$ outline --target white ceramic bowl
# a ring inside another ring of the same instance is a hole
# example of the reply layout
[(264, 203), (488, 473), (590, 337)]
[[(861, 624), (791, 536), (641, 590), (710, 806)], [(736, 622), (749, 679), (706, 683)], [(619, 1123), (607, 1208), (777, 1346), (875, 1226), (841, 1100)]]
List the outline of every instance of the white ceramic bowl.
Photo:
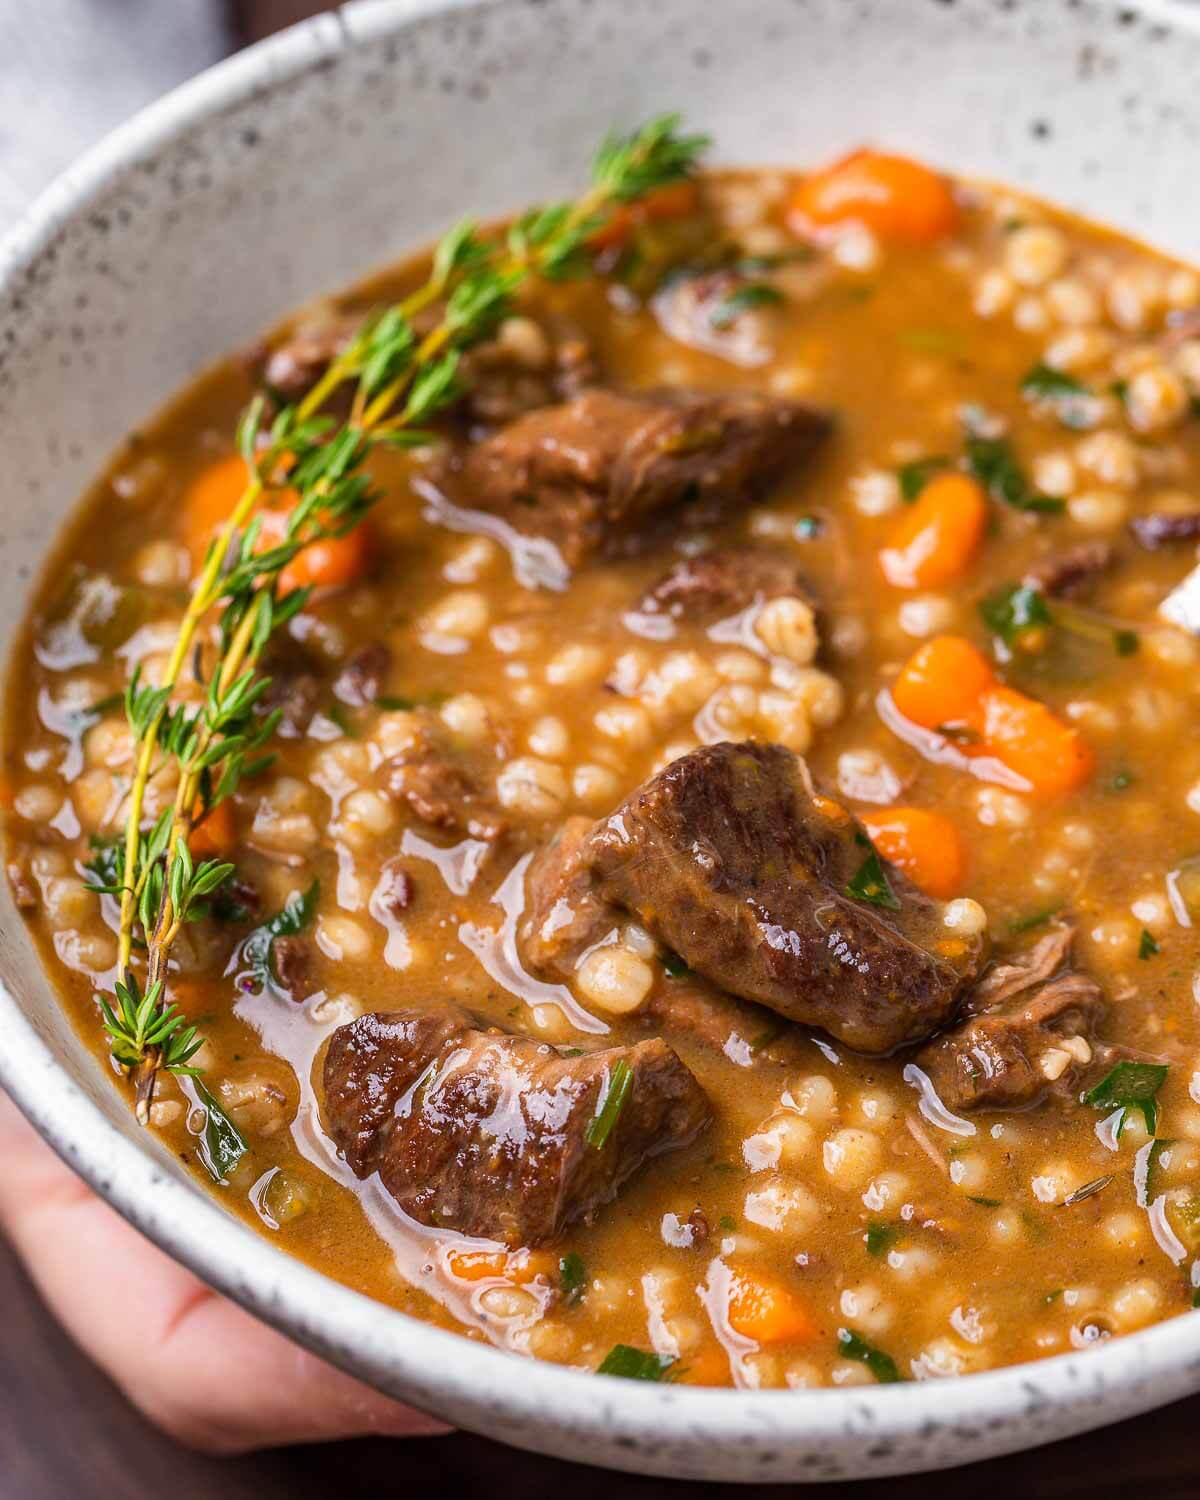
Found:
[[(118, 130), (51, 188), (0, 250), (0, 448), (7, 456), (0, 523), (0, 631), (9, 640), (30, 578), (77, 495), (118, 441), (197, 371), (305, 298), (338, 287), (426, 240), (465, 211), (487, 216), (572, 188), (601, 132), (671, 106), (715, 134), (724, 161), (806, 163), (872, 139), (967, 172), (1014, 181), (1200, 260), (1195, 171), (1200, 134), (1200, 15), (1188, 5), (1060, 0), (516, 0), (371, 0), (296, 29), (206, 73)], [(238, 1223), (176, 1169), (64, 1022), (5, 889), (0, 899), (0, 1079), (47, 1140), (105, 1197), (155, 1241), (261, 1317), (374, 1385), (466, 1427), (542, 1452), (650, 1473), (732, 1480), (814, 1480), (935, 1468), (1048, 1441), (1153, 1407), (1200, 1386), (1200, 1318), (1182, 1317), (1092, 1351), (952, 1381), (812, 1392), (731, 1392), (625, 1382), (524, 1361), (420, 1324), (322, 1278)]]

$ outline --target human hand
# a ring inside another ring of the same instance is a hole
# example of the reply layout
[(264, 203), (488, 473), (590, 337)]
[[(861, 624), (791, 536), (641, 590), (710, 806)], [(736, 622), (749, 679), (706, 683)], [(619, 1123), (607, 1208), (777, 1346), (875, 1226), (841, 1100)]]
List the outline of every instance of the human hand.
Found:
[[(127, 1224), (59, 1160), (0, 1091), (0, 1223), (51, 1310), (76, 1341), (150, 1420), (186, 1445), (219, 1455), (265, 1446), (366, 1435), (413, 1436), (445, 1433), (445, 1425), (381, 1395), (297, 1346), (203, 1284)], [(91, 1263), (103, 1267), (103, 1295), (97, 1295), (98, 1279), (79, 1274), (83, 1246)]]

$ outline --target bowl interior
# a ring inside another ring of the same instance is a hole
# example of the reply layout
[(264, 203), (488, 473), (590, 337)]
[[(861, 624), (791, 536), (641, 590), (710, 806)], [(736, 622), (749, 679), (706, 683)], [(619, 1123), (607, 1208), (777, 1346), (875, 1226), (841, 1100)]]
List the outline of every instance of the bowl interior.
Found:
[[(79, 492), (119, 441), (195, 373), (306, 299), (343, 285), (433, 236), (468, 210), (482, 218), (572, 189), (603, 131), (672, 107), (714, 135), (720, 161), (803, 164), (873, 140), (963, 172), (1014, 182), (1192, 258), (1200, 258), (1193, 175), (1200, 132), (1200, 28), (1184, 8), (1045, 0), (926, 0), (901, 6), (882, 0), (774, 0), (703, 8), (693, 0), (500, 0), (482, 5), (363, 0), (251, 51), (182, 89), (117, 133), (56, 185), (0, 251), (0, 432), (12, 456), (0, 520), (0, 641), (6, 661), (30, 581)], [(1062, 1435), (1170, 1398), (1189, 1387), (1200, 1346), (1180, 1321), (1087, 1357), (972, 1378), (953, 1387), (800, 1396), (636, 1388), (523, 1364), (515, 1382), (510, 1359), (413, 1323), (320, 1280), (225, 1217), (132, 1122), (124, 1103), (63, 1020), (4, 886), (0, 895), (1, 1077), (46, 1136), (130, 1217), (203, 1274), (300, 1338), (388, 1389), (508, 1440), (622, 1467), (721, 1478), (823, 1478), (947, 1464)]]

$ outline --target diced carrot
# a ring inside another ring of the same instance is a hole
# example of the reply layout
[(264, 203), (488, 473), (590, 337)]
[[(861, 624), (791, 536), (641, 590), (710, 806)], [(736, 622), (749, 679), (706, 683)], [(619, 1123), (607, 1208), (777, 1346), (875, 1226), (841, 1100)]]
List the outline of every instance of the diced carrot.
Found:
[(588, 242), (592, 249), (600, 250), (618, 247), (624, 244), (634, 230), (644, 223), (686, 218), (696, 213), (699, 205), (699, 193), (696, 183), (688, 178), (657, 188), (633, 205), (619, 204), (614, 207), (606, 221), (590, 236)]
[[(343, 536), (325, 539), (308, 544), (280, 573), (279, 587), (282, 594), (302, 587), (335, 588), (355, 582), (367, 572), (373, 547), (372, 533), (367, 522), (361, 522)], [(262, 512), (262, 524), (259, 537), (259, 551), (285, 541), (288, 514), (300, 500), (293, 492), (285, 492), (284, 503)]]
[(229, 800), (224, 800), (216, 805), (193, 829), (188, 840), (189, 851), (195, 860), (229, 856), (235, 846), (236, 836), (233, 806)]
[(937, 587), (959, 579), (973, 561), (985, 536), (988, 514), (987, 500), (979, 483), (965, 475), (946, 472), (931, 479), (912, 506), (906, 509), (896, 528), (891, 543), (878, 554), (884, 577), (894, 587), (906, 589)]
[(499, 1277), (518, 1284), (531, 1283), (537, 1276), (553, 1274), (554, 1258), (547, 1253), (522, 1249), (514, 1251), (457, 1250), (450, 1251), (447, 1257), (447, 1265), (452, 1275), (461, 1280), (470, 1282)]
[(996, 682), (991, 666), (981, 652), (965, 639), (955, 636), (942, 636), (932, 639), (914, 653), (893, 683), (892, 698), (900, 713), (917, 725), (931, 729), (947, 724), (963, 724), (974, 727), (981, 714), (980, 704), (983, 693)]
[(730, 1386), (732, 1382), (728, 1356), (719, 1346), (709, 1346), (685, 1356), (679, 1362), (679, 1375), (671, 1374), (679, 1383), (703, 1386)]
[(810, 1338), (816, 1330), (807, 1310), (796, 1295), (783, 1284), (759, 1272), (751, 1273), (739, 1270), (732, 1273), (727, 1315), (730, 1326), (735, 1332), (761, 1343), (787, 1342)]
[[(246, 464), (238, 455), (231, 455), (205, 470), (189, 489), (185, 504), (185, 534), (194, 569), (199, 568), (214, 535), (232, 513), (247, 484)], [(354, 582), (366, 573), (374, 541), (368, 523), (360, 523), (344, 536), (311, 543), (281, 571), (279, 585), (284, 593), (300, 587), (335, 588)], [(285, 540), (288, 514), (300, 501), (294, 491), (282, 491), (276, 504), (258, 511), (261, 521), (256, 551), (265, 551)]]
[(1077, 789), (1089, 778), (1095, 767), (1094, 754), (1077, 729), (1062, 722), (1043, 704), (1013, 689), (997, 685), (984, 692), (983, 701), (982, 739), (988, 750), (1007, 766), (1030, 783), (1035, 793), (1041, 796), (1054, 797)]
[(961, 218), (950, 186), (943, 176), (907, 158), (864, 149), (804, 178), (793, 196), (788, 211), (788, 222), (795, 232), (803, 236), (815, 229), (850, 222), (859, 222), (886, 240), (925, 245), (954, 233)]
[(231, 454), (205, 469), (191, 484), (185, 497), (184, 508), (185, 539), (194, 568), (199, 568), (215, 533), (229, 518), (249, 483), (248, 467), (238, 454)]
[(965, 872), (965, 857), (961, 839), (954, 823), (942, 814), (916, 807), (893, 807), (862, 813), (860, 818), (874, 846), (882, 856), (903, 871), (921, 891), (940, 899), (948, 899), (960, 892)]
[(1033, 793), (1050, 798), (1079, 788), (1094, 771), (1095, 756), (1077, 730), (1059, 719), (1044, 704), (997, 682), (988, 662), (973, 645), (959, 637), (941, 636), (925, 644), (909, 659), (892, 686), (892, 699), (899, 712), (915, 724), (935, 730), (950, 724), (972, 730), (976, 739), (959, 747), (966, 756), (990, 755), (1028, 782)]

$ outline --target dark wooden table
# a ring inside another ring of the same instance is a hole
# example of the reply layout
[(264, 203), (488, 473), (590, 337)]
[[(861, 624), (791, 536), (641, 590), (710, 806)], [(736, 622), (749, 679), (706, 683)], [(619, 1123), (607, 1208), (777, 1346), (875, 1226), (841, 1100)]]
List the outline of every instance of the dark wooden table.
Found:
[(668, 1484), (532, 1456), (466, 1433), (411, 1441), (368, 1440), (271, 1451), (234, 1459), (211, 1459), (187, 1452), (148, 1426), (94, 1367), (72, 1346), (45, 1311), (7, 1247), (0, 1243), (0, 1500), (334, 1500), (379, 1500), (390, 1495), (520, 1496), (522, 1500), (550, 1500), (568, 1489), (574, 1500), (648, 1500), (669, 1488), (685, 1500), (796, 1494), (810, 1500), (876, 1495), (892, 1500), (940, 1500), (963, 1496), (983, 1500), (1190, 1500), (1200, 1497), (1200, 1458), (1194, 1438), (1200, 1422), (1200, 1397), (1094, 1435), (941, 1475), (799, 1489)]

